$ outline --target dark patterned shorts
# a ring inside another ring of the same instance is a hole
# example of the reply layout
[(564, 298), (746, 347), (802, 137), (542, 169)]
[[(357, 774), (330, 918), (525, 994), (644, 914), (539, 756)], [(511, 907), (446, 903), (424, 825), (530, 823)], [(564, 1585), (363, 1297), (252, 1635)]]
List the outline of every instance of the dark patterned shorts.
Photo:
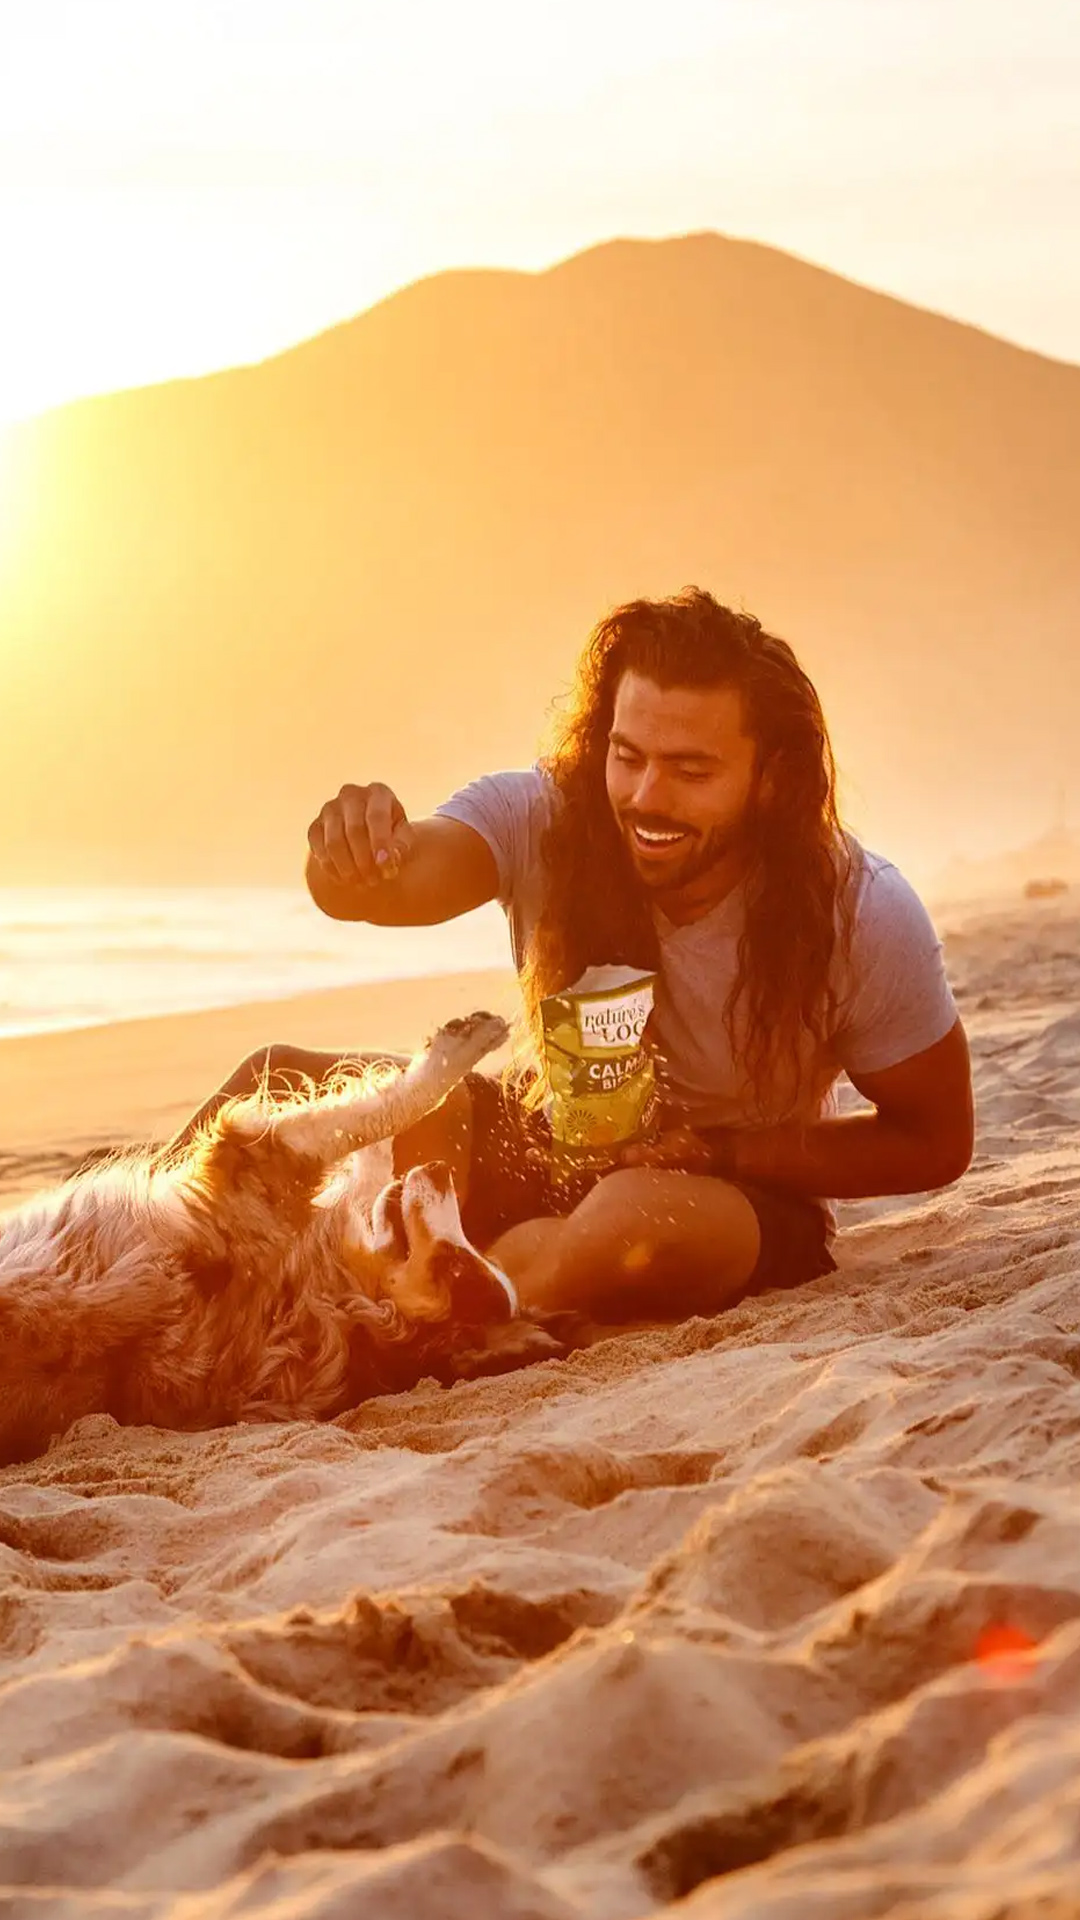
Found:
[[(473, 1129), (469, 1193), (461, 1214), (465, 1231), (474, 1244), (483, 1248), (510, 1227), (531, 1218), (566, 1216), (603, 1175), (592, 1173), (555, 1187), (549, 1173), (550, 1134), (543, 1115), (526, 1111), (500, 1081), (476, 1072), (467, 1078), (472, 1098)], [(760, 1185), (739, 1182), (738, 1187), (751, 1203), (758, 1220), (761, 1238), (760, 1253), (746, 1292), (754, 1294), (777, 1288), (791, 1288), (837, 1269), (828, 1244), (828, 1218), (821, 1203)]]

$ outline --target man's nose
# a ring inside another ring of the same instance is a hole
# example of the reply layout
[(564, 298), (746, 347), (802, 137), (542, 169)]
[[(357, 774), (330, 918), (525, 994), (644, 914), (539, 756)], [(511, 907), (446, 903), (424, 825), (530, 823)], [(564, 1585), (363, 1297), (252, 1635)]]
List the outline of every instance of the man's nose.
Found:
[(633, 791), (633, 807), (636, 812), (666, 815), (669, 803), (667, 774), (663, 767), (654, 763), (647, 762), (639, 775)]

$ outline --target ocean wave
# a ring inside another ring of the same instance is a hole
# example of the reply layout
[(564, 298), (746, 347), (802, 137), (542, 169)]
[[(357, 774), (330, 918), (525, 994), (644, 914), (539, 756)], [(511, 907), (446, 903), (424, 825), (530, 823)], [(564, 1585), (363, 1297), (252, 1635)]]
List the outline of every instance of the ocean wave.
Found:
[(307, 949), (284, 948), (277, 944), (269, 949), (265, 944), (230, 947), (214, 947), (177, 943), (168, 945), (120, 944), (79, 945), (65, 948), (52, 942), (40, 946), (33, 955), (16, 945), (0, 946), (0, 965), (22, 965), (32, 957), (62, 965), (102, 963), (118, 967), (144, 964), (167, 965), (228, 966), (265, 963), (269, 959), (284, 966), (312, 966), (341, 965), (343, 956), (339, 950), (314, 947)]
[(286, 997), (314, 990), (505, 964), (508, 957), (505, 923), (494, 905), (442, 927), (393, 929), (324, 920), (303, 894), (281, 890), (178, 890), (147, 899), (134, 890), (81, 890), (74, 893), (0, 889), (0, 1036), (59, 1030)]

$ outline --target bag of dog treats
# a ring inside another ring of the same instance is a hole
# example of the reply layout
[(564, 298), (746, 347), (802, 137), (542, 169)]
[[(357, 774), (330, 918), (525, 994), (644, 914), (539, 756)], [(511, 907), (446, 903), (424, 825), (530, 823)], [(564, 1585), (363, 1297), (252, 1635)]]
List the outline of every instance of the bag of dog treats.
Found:
[(610, 1163), (617, 1149), (648, 1134), (657, 1104), (653, 1059), (642, 1041), (652, 1007), (655, 974), (624, 967), (593, 967), (570, 988), (541, 1002), (549, 1093), (548, 1112), (553, 1144), (552, 1171), (556, 1178)]

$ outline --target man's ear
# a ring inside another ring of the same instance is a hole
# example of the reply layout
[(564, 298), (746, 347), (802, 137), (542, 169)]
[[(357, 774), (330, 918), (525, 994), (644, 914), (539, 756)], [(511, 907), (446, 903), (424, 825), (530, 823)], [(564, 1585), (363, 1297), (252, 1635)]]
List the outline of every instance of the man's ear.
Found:
[(758, 808), (763, 812), (769, 812), (775, 804), (777, 792), (777, 756), (774, 752), (760, 767), (757, 774), (755, 789), (755, 798)]

